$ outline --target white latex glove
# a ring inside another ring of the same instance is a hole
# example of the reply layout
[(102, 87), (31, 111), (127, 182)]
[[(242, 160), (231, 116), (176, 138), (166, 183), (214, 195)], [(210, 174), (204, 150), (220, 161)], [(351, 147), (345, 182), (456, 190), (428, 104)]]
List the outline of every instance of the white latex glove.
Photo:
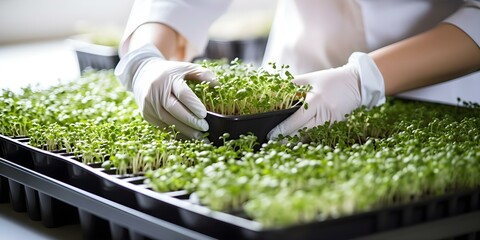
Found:
[(176, 129), (186, 137), (200, 139), (203, 133), (200, 131), (207, 131), (209, 127), (205, 119), (207, 112), (205, 107), (185, 82), (185, 79), (209, 82), (212, 86), (218, 84), (213, 73), (209, 70), (198, 65), (186, 62), (166, 61), (157, 48), (152, 45), (146, 45), (123, 56), (115, 70), (115, 74), (127, 89), (133, 92), (137, 103), (145, 120), (153, 124), (163, 127), (171, 125), (175, 125)]
[(305, 101), (308, 105), (307, 109), (302, 107), (291, 116), (270, 131), (267, 137), (271, 139), (277, 138), (280, 134), (285, 136), (295, 134), (301, 129), (305, 127), (309, 128), (329, 122), (340, 121), (345, 120), (345, 115), (350, 113), (357, 108), (363, 105), (369, 108), (385, 103), (384, 81), (380, 72), (372, 59), (367, 54), (358, 52), (351, 55), (347, 64), (341, 67), (304, 74), (298, 76), (292, 81), (299, 85), (310, 85), (312, 89), (307, 93)]

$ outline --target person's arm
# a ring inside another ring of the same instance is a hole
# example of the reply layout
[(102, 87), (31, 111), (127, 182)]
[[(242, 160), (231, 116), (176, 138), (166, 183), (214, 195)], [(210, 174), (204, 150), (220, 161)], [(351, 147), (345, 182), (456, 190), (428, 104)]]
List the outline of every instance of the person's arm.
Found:
[(438, 83), (462, 76), (480, 69), (480, 48), (470, 36), (456, 26), (446, 23), (444, 23), (426, 32), (393, 44), (374, 51), (369, 54), (376, 64), (384, 79), (385, 91), (385, 95), (393, 95), (404, 91)]
[(309, 128), (329, 122), (345, 120), (345, 115), (362, 106), (369, 108), (383, 104), (385, 100), (385, 95), (393, 95), (404, 91), (438, 83), (480, 70), (480, 33), (478, 26), (480, 2), (468, 1), (462, 8), (436, 27), (423, 33), (379, 49), (368, 54), (362, 53), (353, 53), (350, 57), (348, 63), (342, 67), (324, 70), (296, 76), (294, 82), (301, 85), (308, 84), (312, 87), (305, 100), (309, 107), (300, 109), (269, 132), (268, 138), (275, 138), (280, 135), (290, 135), (305, 127)]
[[(197, 0), (193, 1), (187, 0), (135, 0), (132, 7), (119, 47), (119, 54), (121, 58), (128, 53), (148, 43), (153, 43), (167, 59), (174, 57), (179, 60), (186, 61), (190, 61), (195, 57), (202, 53), (208, 42), (208, 30), (210, 26), (220, 15), (226, 11), (232, 0)], [(171, 51), (182, 51), (176, 56), (169, 56)], [(180, 48), (172, 47), (172, 44), (179, 44)]]
[(176, 31), (170, 27), (164, 24), (160, 23), (145, 23), (137, 28), (132, 34), (129, 42), (127, 46), (128, 52), (130, 52), (143, 46), (146, 44), (151, 43), (156, 46), (167, 60), (185, 60), (185, 52), (186, 42), (185, 38)]
[(208, 29), (211, 23), (225, 10), (230, 1), (225, 0), (198, 0), (194, 1), (182, 0), (137, 0), (134, 4), (119, 47), (120, 60), (115, 69), (115, 74), (128, 91), (132, 91), (142, 116), (149, 122), (162, 127), (174, 125), (181, 135), (191, 138), (202, 138), (204, 131), (208, 130), (208, 124), (204, 118), (207, 114), (206, 108), (187, 85), (186, 80), (201, 81), (217, 84), (214, 74), (209, 70), (197, 64), (189, 63), (191, 59), (202, 52), (208, 41)]

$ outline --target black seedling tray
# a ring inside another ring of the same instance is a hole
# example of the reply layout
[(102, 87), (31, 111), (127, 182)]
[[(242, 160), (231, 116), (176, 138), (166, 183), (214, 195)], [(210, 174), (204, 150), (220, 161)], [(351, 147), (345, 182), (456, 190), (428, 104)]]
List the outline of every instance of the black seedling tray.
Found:
[(106, 55), (102, 55), (93, 53), (85, 52), (77, 50), (76, 55), (78, 60), (79, 66), (80, 71), (82, 72), (89, 68), (94, 69), (100, 70), (105, 69), (114, 69), (118, 63), (119, 61), (119, 56), (117, 55), (112, 55), (110, 56)]
[(74, 50), (76, 54), (79, 66), (80, 72), (82, 72), (88, 69), (95, 69), (99, 70), (106, 69), (114, 69), (119, 61), (118, 49), (115, 47), (101, 45), (90, 43), (86, 37), (81, 37), (79, 36), (75, 38), (68, 39), (68, 41)]
[(257, 38), (244, 39), (232, 40), (214, 39), (210, 39), (208, 43), (205, 51), (204, 58), (215, 59), (219, 59), (226, 58), (230, 61), (238, 58), (245, 62), (251, 62), (259, 65), (262, 60), (265, 50), (268, 39), (268, 37), (255, 37)]
[(0, 203), (4, 203), (9, 202), (9, 194), (8, 179), (4, 177), (0, 176)]
[(208, 111), (205, 120), (209, 123), (208, 138), (215, 146), (219, 146), (223, 145), (223, 139), (219, 138), (225, 133), (229, 133), (229, 139), (237, 139), (240, 135), (244, 135), (250, 133), (254, 134), (257, 138), (257, 142), (261, 144), (268, 141), (267, 135), (271, 129), (272, 129), (299, 109), (299, 106), (298, 106), (287, 109), (256, 114), (240, 115), (224, 115)]
[[(167, 239), (206, 239), (210, 238), (229, 239), (347, 239), (406, 228), (426, 223), (433, 223), (446, 219), (464, 216), (480, 212), (480, 188), (423, 200), (335, 219), (322, 220), (280, 228), (264, 228), (259, 223), (235, 214), (215, 211), (188, 201), (189, 195), (183, 191), (164, 193), (154, 192), (143, 184), (143, 176), (124, 175), (119, 177), (112, 171), (107, 171), (96, 164), (85, 165), (70, 154), (60, 151), (53, 153), (29, 146), (26, 138), (13, 139), (0, 135), (0, 182), (0, 199), (4, 199), (7, 191), (13, 208), (17, 211), (27, 211), (32, 220), (41, 220), (47, 228), (77, 221), (81, 224), (85, 238), (122, 239), (162, 238)], [(470, 225), (474, 224), (476, 228), (465, 229), (470, 232), (480, 230), (479, 214), (468, 220)], [(453, 228), (457, 231), (467, 225), (453, 223)]]
[[(43, 217), (56, 221), (54, 225), (46, 227), (57, 227), (68, 224), (75, 223), (80, 223), (83, 233), (85, 239), (213, 239), (209, 237), (178, 226), (124, 206), (91, 193), (69, 185), (7, 160), (0, 158), (0, 174), (10, 181), (17, 180), (16, 184), (19, 188), (10, 189), (10, 195), (23, 195), (23, 189), (28, 187), (32, 189), (41, 196), (45, 196), (48, 201), (44, 201), (40, 198), (39, 209), (43, 221)], [(25, 199), (11, 199), (11, 204), (27, 204), (29, 198), (27, 195)], [(54, 198), (50, 196), (57, 196), (58, 198)], [(24, 210), (18, 212), (24, 212)]]

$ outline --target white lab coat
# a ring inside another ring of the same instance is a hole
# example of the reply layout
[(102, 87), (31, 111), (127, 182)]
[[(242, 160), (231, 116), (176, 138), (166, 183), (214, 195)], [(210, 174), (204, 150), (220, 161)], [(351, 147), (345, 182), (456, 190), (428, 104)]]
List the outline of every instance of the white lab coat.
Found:
[[(464, 31), (480, 46), (480, 1), (450, 0), (310, 0), (280, 0), (277, 9), (265, 55), (264, 62), (274, 61), (283, 64), (289, 64), (294, 75), (344, 65), (351, 53), (356, 51), (369, 52), (425, 31), (442, 22), (447, 22), (455, 25)], [(202, 53), (208, 41), (208, 28), (228, 7), (230, 1), (222, 0), (137, 0), (134, 4), (120, 47), (120, 55), (124, 54), (131, 34), (137, 27), (146, 22), (160, 22), (172, 27), (187, 39), (187, 57), (190, 59)], [(430, 99), (453, 104), (458, 96), (468, 100), (480, 102), (480, 74), (477, 72), (459, 84), (460, 92), (445, 94), (459, 88), (450, 86), (435, 89), (433, 96), (440, 96), (442, 99)], [(407, 97), (429, 100), (426, 96), (429, 91), (424, 92), (416, 90), (413, 95), (406, 94)], [(473, 90), (472, 94), (465, 94), (465, 90)]]

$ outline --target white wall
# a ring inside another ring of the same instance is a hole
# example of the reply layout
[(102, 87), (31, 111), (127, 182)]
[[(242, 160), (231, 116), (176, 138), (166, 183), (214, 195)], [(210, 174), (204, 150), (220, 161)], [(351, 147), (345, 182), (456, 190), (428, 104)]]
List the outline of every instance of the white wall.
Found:
[(112, 27), (122, 30), (126, 23), (133, 0), (0, 0), (0, 44), (14, 43), (64, 37), (86, 31), (92, 28), (101, 28)]
[[(0, 44), (8, 44), (22, 42), (66, 37), (71, 35), (102, 28), (111, 27), (122, 31), (126, 23), (131, 6), (135, 0), (0, 0)], [(260, 30), (251, 28), (252, 15), (257, 21), (263, 21), (268, 22), (269, 18), (273, 17), (273, 11), (276, 4), (277, 0), (233, 0), (233, 4), (229, 10), (227, 15), (234, 15), (233, 19), (238, 20), (232, 24), (232, 17), (221, 17), (220, 22), (227, 22), (229, 26), (229, 34), (234, 38), (240, 35), (247, 35), (256, 33)], [(217, 23), (212, 30), (226, 29)], [(231, 29), (237, 29), (241, 32), (231, 32)], [(244, 28), (245, 25), (250, 26), (250, 28)], [(258, 15), (259, 11), (262, 16)], [(237, 14), (240, 12), (244, 14)]]

